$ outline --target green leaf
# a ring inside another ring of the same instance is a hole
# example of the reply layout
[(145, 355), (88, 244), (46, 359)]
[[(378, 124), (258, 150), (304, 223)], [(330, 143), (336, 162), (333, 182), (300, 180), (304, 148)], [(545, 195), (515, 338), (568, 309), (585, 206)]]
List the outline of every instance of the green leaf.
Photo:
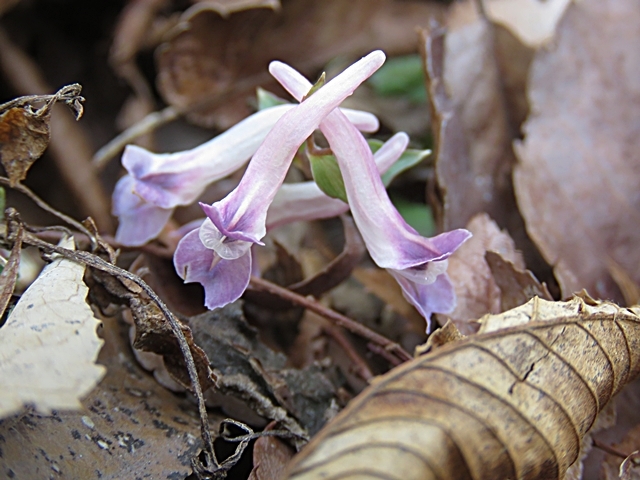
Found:
[(321, 190), (327, 195), (333, 198), (337, 198), (347, 203), (346, 192), (343, 178), (336, 159), (334, 155), (314, 155), (310, 153), (308, 155), (311, 167), (312, 174), (315, 181)]
[(3, 216), (6, 206), (6, 195), (4, 187), (0, 187), (0, 214), (2, 214)]
[(385, 187), (388, 187), (392, 180), (401, 173), (415, 166), (432, 153), (429, 149), (424, 150), (408, 149), (403, 152), (403, 153), (399, 159), (382, 175), (382, 180)]
[(426, 94), (423, 65), (420, 56), (416, 54), (391, 58), (367, 81), (373, 86), (375, 92), (381, 96), (402, 96), (406, 97), (415, 103), (422, 103), (426, 102)]
[[(394, 178), (405, 171), (415, 166), (432, 153), (429, 149), (422, 150), (410, 149), (406, 149), (399, 159), (382, 175), (382, 180), (385, 187), (388, 187)], [(379, 148), (383, 145), (382, 141), (375, 139), (368, 139), (367, 142), (373, 153), (375, 154)]]
[(426, 204), (410, 201), (394, 195), (391, 198), (393, 203), (405, 221), (417, 231), (421, 235), (429, 237), (434, 236), (437, 232), (435, 222), (431, 208)]
[(276, 106), (285, 104), (290, 103), (285, 100), (268, 91), (258, 87), (256, 93), (258, 105), (258, 110), (262, 110)]
[(312, 95), (323, 86), (324, 86), (326, 79), (326, 72), (323, 72), (319, 78), (311, 88), (308, 93), (304, 96), (303, 101), (308, 98)]

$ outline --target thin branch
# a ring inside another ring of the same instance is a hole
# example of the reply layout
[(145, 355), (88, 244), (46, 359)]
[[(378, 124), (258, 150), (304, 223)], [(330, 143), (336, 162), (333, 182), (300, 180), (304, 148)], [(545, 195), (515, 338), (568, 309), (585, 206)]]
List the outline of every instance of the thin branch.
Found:
[[(361, 378), (367, 382), (369, 382), (374, 376), (367, 364), (355, 350), (349, 340), (339, 328), (335, 326), (329, 326), (322, 328), (343, 350), (355, 366), (354, 372)], [(392, 355), (390, 356), (395, 360), (398, 360)], [(385, 350), (381, 348), (380, 350)]]
[(367, 339), (371, 342), (380, 346), (386, 351), (391, 353), (402, 362), (413, 359), (414, 358), (398, 344), (373, 331), (361, 324), (324, 306), (315, 300), (302, 296), (266, 280), (252, 276), (250, 282), (250, 288), (259, 291), (267, 292), (277, 296), (290, 302), (308, 309), (355, 334)]
[(87, 236), (91, 242), (93, 249), (97, 248), (97, 241), (94, 235), (81, 223), (65, 214), (57, 210), (39, 197), (34, 192), (24, 185), (19, 183), (13, 186), (8, 178), (0, 176), (0, 184), (7, 186), (23, 194), (28, 197), (39, 207), (45, 211), (53, 215), (64, 222), (73, 227)]

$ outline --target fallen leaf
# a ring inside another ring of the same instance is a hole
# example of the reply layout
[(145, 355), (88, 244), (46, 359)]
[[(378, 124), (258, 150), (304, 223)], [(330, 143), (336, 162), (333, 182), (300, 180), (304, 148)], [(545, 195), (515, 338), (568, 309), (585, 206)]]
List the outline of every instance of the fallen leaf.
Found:
[[(7, 262), (4, 266), (0, 275), (0, 318), (3, 317), (15, 290), (17, 280), (20, 267), (23, 233), (23, 227), (20, 225), (17, 232), (12, 249)], [(0, 326), (2, 326), (1, 321)]]
[(521, 255), (516, 249), (513, 241), (506, 231), (502, 231), (487, 214), (478, 214), (472, 218), (466, 227), (474, 235), (450, 257), (447, 272), (454, 286), (457, 302), (455, 310), (450, 314), (439, 316), (439, 318), (451, 318), (465, 335), (473, 332), (469, 330), (470, 326), (465, 324), (477, 319), (488, 313), (499, 313), (504, 310), (501, 305), (501, 292), (485, 259), (486, 252), (491, 251), (497, 252), (520, 268), (524, 269), (524, 262)]
[[(295, 452), (290, 446), (275, 436), (265, 436), (257, 439), (254, 445), (253, 452), (253, 469), (248, 480), (281, 480), (287, 464), (291, 459)], [(274, 427), (271, 423), (264, 431), (269, 431)]]
[(514, 33), (522, 42), (531, 47), (536, 48), (541, 47), (552, 39), (558, 23), (572, 0), (547, 0), (542, 2), (538, 0), (483, 0), (484, 9), (488, 18), (493, 21), (504, 26)]
[[(80, 409), (80, 399), (90, 392), (104, 375), (106, 369), (95, 362), (103, 342), (96, 334), (98, 323), (85, 300), (88, 290), (83, 281), (85, 266), (63, 258), (55, 258), (23, 295), (0, 332), (0, 376), (3, 380), (3, 387), (0, 396), (0, 417), (5, 417), (19, 411), (27, 404), (33, 404), (39, 412), (48, 413), (53, 409)], [(62, 246), (73, 249), (73, 239), (69, 239)]]
[(640, 251), (637, 247), (640, 237), (640, 198), (637, 194), (640, 132), (636, 118), (640, 103), (640, 93), (637, 80), (640, 76), (640, 52), (631, 46), (640, 42), (640, 32), (635, 26), (640, 20), (640, 11), (634, 1), (586, 0), (570, 5), (558, 28), (556, 38), (550, 47), (538, 51), (532, 65), (529, 86), (529, 99), (532, 113), (524, 126), (525, 140), (515, 146), (519, 161), (514, 173), (514, 182), (520, 210), (526, 222), (529, 235), (552, 266), (564, 297), (585, 287), (593, 296), (623, 302), (622, 294), (608, 271), (609, 259), (621, 266), (635, 283), (640, 283)]
[[(569, 302), (548, 302), (537, 298), (507, 314), (529, 320), (526, 324), (447, 343), (428, 354), (406, 363), (378, 379), (319, 433), (291, 463), (288, 478), (295, 479), (363, 477), (415, 479), (440, 478), (464, 479), (529, 478), (562, 479), (571, 464), (578, 459), (581, 439), (593, 425), (597, 414), (615, 393), (640, 372), (640, 310), (622, 309), (613, 304), (576, 297)], [(496, 315), (495, 321), (487, 323), (497, 324), (503, 315)]]
[(441, 199), (440, 208), (435, 210), (443, 230), (462, 227), (477, 213), (486, 212), (502, 227), (508, 227), (512, 233), (516, 230), (518, 220), (511, 182), (511, 172), (515, 159), (512, 148), (513, 132), (509, 120), (502, 91), (500, 73), (495, 54), (491, 25), (477, 14), (474, 1), (453, 4), (447, 23), (448, 30), (437, 27), (422, 33), (422, 47), (432, 114), (432, 122), (436, 145), (435, 154), (436, 176)]
[[(32, 164), (44, 153), (49, 143), (50, 137), (50, 122), (52, 107), (56, 102), (61, 101), (73, 108), (77, 120), (82, 114), (82, 104), (83, 98), (79, 96), (81, 89), (81, 85), (75, 84), (61, 88), (55, 95), (30, 96), (17, 98), (0, 106), (0, 161), (4, 167), (12, 187), (25, 178)], [(34, 105), (45, 103), (39, 108), (35, 108)]]
[(485, 260), (491, 271), (494, 280), (500, 291), (500, 302), (502, 311), (512, 309), (525, 303), (534, 297), (537, 296), (546, 300), (553, 300), (545, 284), (538, 281), (531, 271), (518, 267), (511, 262), (502, 257), (499, 253), (492, 251), (485, 252)]
[(264, 8), (234, 13), (225, 19), (211, 11), (202, 11), (189, 17), (188, 27), (181, 30), (158, 50), (158, 87), (165, 100), (175, 107), (187, 112), (188, 119), (200, 125), (227, 128), (251, 113), (246, 99), (253, 97), (257, 86), (275, 85), (270, 76), (264, 74), (267, 63), (275, 58), (290, 64), (304, 74), (311, 77), (329, 61), (339, 56), (358, 56), (377, 48), (383, 49), (389, 56), (415, 52), (415, 26), (428, 23), (431, 16), (440, 17), (445, 7), (433, 2), (380, 0), (330, 0), (319, 3), (312, 0), (284, 1), (278, 13)]
[[(190, 459), (199, 453), (202, 445), (196, 406), (187, 397), (175, 395), (160, 385), (138, 365), (131, 353), (126, 334), (128, 327), (114, 318), (106, 318), (102, 333), (106, 342), (98, 360), (108, 368), (103, 380), (82, 402), (82, 411), (53, 412), (49, 417), (30, 412), (0, 420), (0, 477), (22, 479), (56, 478), (113, 480), (143, 478), (183, 480), (191, 473)], [(209, 416), (213, 428), (222, 418), (210, 411)]]

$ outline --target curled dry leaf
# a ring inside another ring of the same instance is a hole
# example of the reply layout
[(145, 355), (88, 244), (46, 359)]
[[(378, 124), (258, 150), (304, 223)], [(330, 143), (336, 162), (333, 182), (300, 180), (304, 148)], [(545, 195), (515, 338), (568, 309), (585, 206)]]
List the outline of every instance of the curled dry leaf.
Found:
[(181, 111), (187, 111), (188, 119), (204, 126), (229, 127), (250, 113), (247, 99), (253, 97), (257, 85), (276, 85), (265, 72), (268, 62), (276, 58), (289, 64), (308, 76), (313, 76), (329, 61), (339, 56), (358, 56), (379, 47), (389, 55), (410, 53), (415, 50), (415, 25), (427, 23), (432, 15), (440, 16), (445, 7), (434, 2), (379, 0), (326, 0), (322, 2), (311, 0), (284, 1), (282, 7), (277, 13), (264, 8), (234, 13), (225, 20), (212, 11), (201, 11), (189, 18), (188, 27), (178, 30), (176, 35), (158, 50), (158, 88), (167, 102)]
[[(83, 114), (82, 102), (84, 99), (80, 96), (81, 86), (76, 84), (63, 87), (55, 95), (30, 96), (17, 98), (0, 106), (0, 160), (13, 186), (25, 178), (30, 167), (44, 152), (49, 144), (50, 134), (50, 128), (49, 124), (53, 105), (59, 101), (64, 102), (73, 110), (77, 120)], [(36, 108), (36, 104), (44, 104), (40, 108)]]
[(436, 144), (436, 175), (441, 201), (436, 213), (444, 230), (465, 226), (476, 213), (487, 212), (501, 227), (508, 227), (511, 232), (516, 232), (519, 220), (511, 183), (511, 172), (515, 159), (512, 147), (513, 134), (502, 88), (499, 67), (495, 54), (493, 35), (490, 23), (481, 18), (475, 8), (475, 2), (455, 3), (448, 19), (448, 31), (439, 27), (432, 28), (430, 32), (423, 31), (421, 46), (426, 68), (427, 85), (431, 106), (433, 127)]
[[(23, 233), (25, 233), (21, 225), (16, 233), (16, 237), (9, 258), (0, 275), (0, 318), (4, 315), (15, 289), (19, 271), (22, 246)], [(0, 327), (2, 324), (0, 320)]]
[[(96, 334), (98, 323), (85, 300), (88, 290), (83, 281), (85, 266), (63, 258), (56, 258), (41, 274), (23, 295), (0, 332), (0, 377), (4, 383), (0, 395), (0, 416), (5, 417), (20, 410), (26, 404), (32, 404), (41, 412), (48, 413), (53, 409), (72, 409), (80, 407), (80, 399), (92, 390), (105, 373), (104, 367), (94, 364), (103, 342)], [(72, 249), (74, 240), (70, 239), (61, 246)]]
[(487, 251), (485, 254), (485, 260), (491, 271), (495, 283), (500, 290), (501, 306), (502, 310), (509, 310), (525, 303), (536, 296), (546, 300), (553, 300), (545, 284), (541, 284), (530, 271), (517, 266), (494, 251)]
[[(265, 436), (257, 439), (254, 445), (253, 454), (253, 469), (248, 480), (281, 480), (287, 465), (295, 453), (292, 448), (283, 441), (274, 436)], [(265, 432), (273, 429), (274, 424), (273, 423), (265, 428)]]
[(483, 479), (511, 478), (528, 479), (562, 479), (571, 464), (578, 459), (581, 439), (589, 430), (609, 399), (640, 372), (640, 318), (637, 311), (576, 297), (569, 302), (549, 302), (535, 298), (525, 305), (502, 315), (488, 316), (494, 326), (500, 326), (505, 315), (529, 322), (516, 327), (501, 329), (451, 342), (384, 375), (358, 397), (292, 461), (288, 478), (297, 479), (372, 477), (425, 480), (430, 478)]
[(514, 182), (519, 205), (530, 235), (548, 262), (554, 266), (554, 273), (565, 296), (585, 287), (594, 296), (622, 302), (624, 298), (609, 271), (611, 260), (624, 269), (635, 283), (640, 283), (640, 251), (637, 247), (640, 240), (640, 197), (638, 193), (640, 154), (640, 124), (636, 121), (640, 103), (640, 51), (632, 46), (640, 43), (640, 9), (635, 1), (585, 0), (570, 5), (558, 28), (553, 46), (538, 51), (531, 68), (529, 88), (529, 99), (532, 113), (524, 126), (525, 140), (515, 148), (520, 161), (515, 170)]
[(471, 239), (466, 242), (450, 257), (448, 273), (454, 285), (457, 301), (457, 306), (451, 314), (439, 316), (452, 319), (464, 334), (471, 333), (470, 326), (465, 324), (473, 321), (488, 313), (499, 313), (505, 310), (501, 304), (501, 292), (485, 259), (485, 254), (489, 251), (496, 252), (522, 269), (525, 268), (521, 253), (516, 250), (514, 242), (507, 232), (501, 230), (487, 214), (478, 214), (471, 219), (466, 228), (473, 233)]

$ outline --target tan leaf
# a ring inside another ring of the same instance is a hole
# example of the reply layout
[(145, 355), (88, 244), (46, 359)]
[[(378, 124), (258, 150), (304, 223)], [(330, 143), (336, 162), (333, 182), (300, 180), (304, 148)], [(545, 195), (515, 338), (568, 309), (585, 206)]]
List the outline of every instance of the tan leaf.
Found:
[(487, 17), (497, 23), (503, 25), (515, 34), (521, 41), (530, 46), (536, 48), (543, 45), (553, 38), (557, 25), (572, 0), (547, 0), (543, 2), (536, 0), (483, 0), (484, 7)]
[(520, 268), (524, 268), (524, 262), (521, 255), (516, 249), (513, 241), (507, 232), (501, 230), (487, 214), (478, 214), (467, 224), (466, 228), (473, 233), (472, 237), (455, 252), (449, 260), (449, 266), (447, 271), (453, 283), (458, 304), (452, 313), (444, 316), (454, 320), (464, 333), (471, 333), (463, 328), (461, 323), (475, 320), (488, 313), (501, 313), (501, 292), (485, 259), (485, 252), (490, 251), (497, 252), (514, 263)]
[(491, 271), (494, 281), (500, 290), (501, 306), (502, 311), (514, 308), (525, 303), (536, 296), (548, 300), (553, 300), (545, 284), (538, 281), (531, 271), (518, 267), (494, 251), (487, 251), (485, 254), (485, 260)]
[(205, 126), (229, 127), (251, 112), (246, 99), (254, 97), (257, 85), (275, 85), (271, 77), (264, 73), (266, 65), (275, 58), (290, 64), (308, 76), (313, 76), (332, 59), (339, 56), (359, 56), (379, 47), (389, 55), (415, 52), (415, 27), (420, 23), (426, 23), (432, 15), (441, 16), (444, 6), (431, 2), (379, 0), (326, 0), (322, 2), (311, 0), (284, 1), (281, 9), (276, 12), (266, 9), (258, 9), (234, 13), (225, 19), (211, 11), (201, 11), (190, 18), (188, 24), (158, 50), (158, 87), (165, 100), (176, 108), (186, 109), (189, 120)]
[(551, 265), (565, 297), (584, 287), (594, 296), (622, 302), (623, 297), (607, 268), (611, 260), (624, 268), (634, 282), (640, 283), (640, 251), (637, 247), (640, 240), (640, 198), (638, 191), (640, 152), (640, 132), (636, 119), (640, 104), (640, 52), (631, 46), (640, 43), (640, 10), (634, 1), (602, 0), (586, 0), (570, 5), (559, 26), (553, 45), (538, 52), (531, 68), (529, 95), (532, 114), (524, 125), (525, 139), (516, 149), (520, 162), (515, 170), (514, 181), (519, 205), (530, 236)]
[(436, 28), (424, 33), (421, 45), (425, 59), (427, 84), (431, 105), (433, 129), (436, 142), (436, 173), (441, 203), (439, 220), (445, 230), (464, 226), (477, 213), (486, 212), (500, 225), (514, 232), (519, 222), (511, 182), (511, 170), (515, 160), (512, 148), (512, 131), (503, 95), (499, 68), (495, 53), (491, 25), (480, 17), (475, 8), (475, 2), (455, 3), (447, 22), (448, 30)]
[(596, 303), (576, 297), (569, 302), (551, 302), (535, 299), (517, 310), (530, 321), (524, 325), (473, 336), (441, 346), (431, 353), (407, 363), (380, 377), (329, 424), (292, 462), (288, 478), (297, 480), (323, 478), (399, 478), (404, 480), (445, 478), (466, 479), (562, 479), (571, 464), (578, 459), (581, 439), (593, 425), (597, 414), (615, 393), (640, 372), (640, 318), (636, 312), (607, 303)]
[[(104, 366), (94, 364), (103, 342), (96, 334), (98, 324), (91, 309), (85, 300), (88, 290), (83, 281), (85, 266), (62, 258), (57, 258), (49, 265), (23, 295), (0, 332), (0, 376), (4, 384), (0, 396), (0, 416), (4, 417), (18, 411), (26, 404), (32, 404), (41, 412), (48, 413), (53, 409), (71, 409), (80, 407), (80, 399), (92, 390), (105, 373)], [(73, 248), (73, 239), (62, 246)]]
[[(253, 469), (248, 480), (281, 480), (287, 464), (291, 459), (295, 453), (292, 448), (283, 441), (276, 437), (272, 436), (265, 436), (257, 439), (254, 445), (253, 454)], [(273, 423), (265, 428), (265, 431), (271, 430), (274, 424)]]

